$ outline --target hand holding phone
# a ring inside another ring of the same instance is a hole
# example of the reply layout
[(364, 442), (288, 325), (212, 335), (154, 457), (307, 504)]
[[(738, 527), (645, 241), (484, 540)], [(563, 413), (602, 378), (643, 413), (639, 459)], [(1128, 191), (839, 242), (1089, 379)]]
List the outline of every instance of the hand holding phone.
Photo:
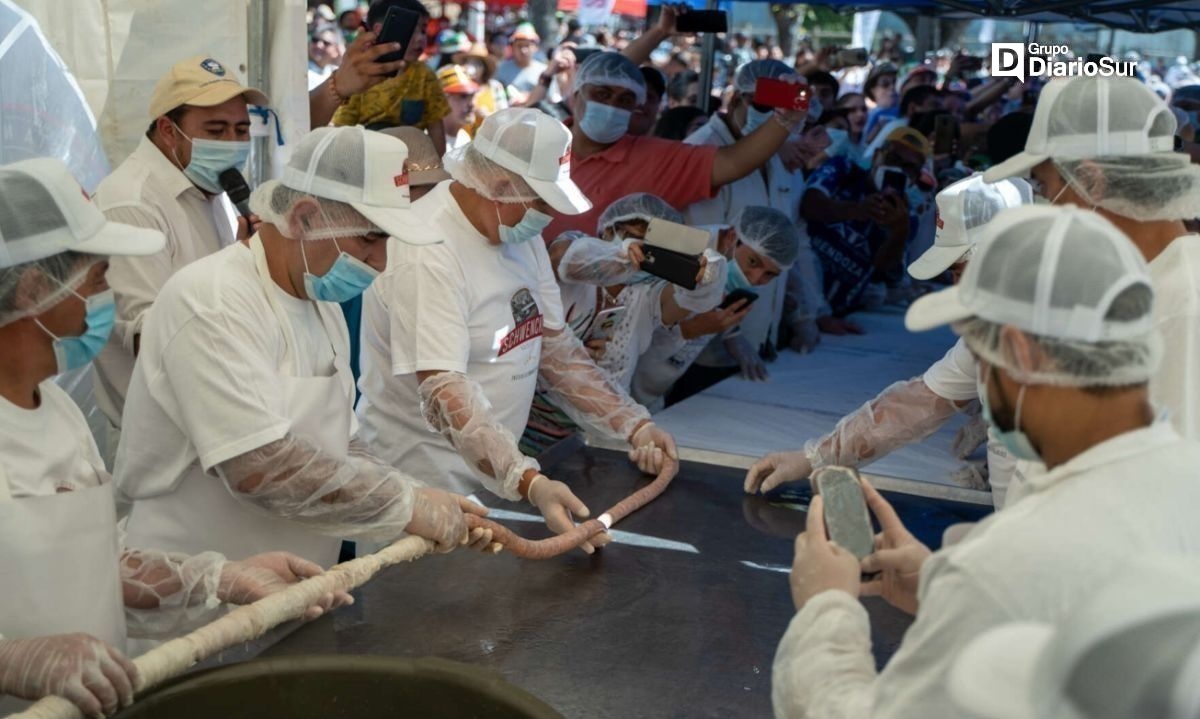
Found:
[(866, 48), (843, 48), (837, 52), (837, 67), (841, 68), (848, 67), (865, 66), (868, 61), (868, 54)]
[(807, 111), (809, 107), (810, 90), (808, 85), (801, 83), (795, 83), (772, 78), (760, 78), (756, 81), (753, 103), (790, 111)]
[(907, 177), (903, 172), (896, 170), (886, 170), (883, 175), (883, 185), (880, 189), (883, 191), (891, 191), (902, 195), (905, 193), (907, 185)]
[(676, 30), (681, 33), (723, 33), (728, 32), (728, 23), (727, 12), (720, 10), (691, 10), (679, 15), (676, 20)]
[(399, 43), (401, 47), (398, 51), (384, 55), (377, 60), (381, 62), (393, 62), (403, 60), (421, 21), (421, 16), (415, 12), (396, 6), (391, 6), (385, 16), (379, 35), (378, 42), (383, 43)]
[(739, 302), (745, 300), (748, 305), (753, 303), (758, 299), (759, 295), (752, 291), (739, 288), (728, 293), (719, 305), (719, 309), (726, 309)]

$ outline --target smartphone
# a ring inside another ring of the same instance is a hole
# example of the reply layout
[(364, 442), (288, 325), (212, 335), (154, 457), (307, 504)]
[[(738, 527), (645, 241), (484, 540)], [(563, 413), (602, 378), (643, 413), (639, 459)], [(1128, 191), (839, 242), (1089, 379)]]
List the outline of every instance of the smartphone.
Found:
[(643, 243), (683, 254), (692, 255), (702, 254), (709, 245), (711, 237), (710, 233), (701, 229), (653, 217), (648, 224)]
[(386, 63), (402, 60), (421, 20), (421, 16), (414, 12), (394, 5), (388, 11), (383, 21), (382, 27), (376, 42), (383, 43), (397, 42), (402, 46), (398, 51), (380, 56), (375, 62)]
[(755, 104), (791, 110), (808, 111), (810, 92), (807, 84), (786, 82), (781, 80), (770, 78), (759, 78), (756, 82), (753, 100)]
[(642, 245), (645, 258), (641, 265), (641, 270), (688, 289), (695, 289), (701, 266), (699, 255), (687, 254), (647, 244)]
[(719, 305), (719, 309), (725, 309), (743, 300), (751, 304), (758, 299), (759, 295), (752, 291), (739, 288), (728, 293)]
[(952, 153), (955, 136), (955, 121), (952, 115), (939, 115), (935, 117), (934, 140), (934, 155), (946, 155)]
[(858, 472), (852, 468), (830, 465), (819, 469), (813, 474), (812, 482), (817, 492), (823, 497), (826, 529), (829, 539), (849, 551), (860, 560), (874, 552), (874, 532)]
[(907, 177), (903, 172), (896, 170), (885, 170), (883, 177), (883, 186), (880, 190), (891, 190), (901, 195), (905, 195), (907, 184)]
[(726, 12), (722, 10), (691, 10), (678, 16), (676, 22), (676, 30), (681, 33), (724, 33), (728, 31), (728, 17)]
[(586, 336), (586, 340), (611, 340), (617, 325), (627, 309), (623, 304), (599, 311), (593, 320), (591, 327)]
[(866, 48), (843, 48), (837, 52), (837, 63), (839, 67), (846, 67), (865, 66), (868, 61), (868, 54)]

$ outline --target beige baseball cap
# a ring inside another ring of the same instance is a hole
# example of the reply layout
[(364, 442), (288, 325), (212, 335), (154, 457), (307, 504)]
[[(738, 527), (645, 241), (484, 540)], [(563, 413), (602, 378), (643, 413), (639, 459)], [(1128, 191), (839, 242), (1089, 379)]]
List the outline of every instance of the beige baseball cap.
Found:
[(231, 69), (213, 58), (203, 55), (197, 55), (176, 63), (157, 83), (149, 105), (150, 119), (155, 119), (182, 105), (209, 107), (219, 105), (239, 95), (243, 96), (250, 105), (270, 106), (270, 99), (260, 90), (243, 86), (237, 79)]

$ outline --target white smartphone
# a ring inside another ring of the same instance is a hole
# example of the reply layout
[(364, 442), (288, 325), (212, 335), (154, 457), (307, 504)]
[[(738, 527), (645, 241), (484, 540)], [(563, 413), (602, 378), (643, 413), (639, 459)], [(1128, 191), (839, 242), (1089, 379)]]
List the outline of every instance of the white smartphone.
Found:
[(824, 500), (824, 518), (829, 539), (849, 551), (861, 560), (874, 551), (874, 532), (861, 484), (861, 479), (857, 471), (851, 468), (831, 465), (817, 469), (812, 478), (813, 485)]
[(594, 319), (586, 337), (586, 341), (601, 339), (606, 341), (611, 339), (620, 320), (627, 308), (621, 305), (600, 310)]
[(710, 240), (710, 233), (705, 230), (653, 217), (649, 222), (644, 240), (646, 244), (687, 255), (700, 255), (708, 248)]

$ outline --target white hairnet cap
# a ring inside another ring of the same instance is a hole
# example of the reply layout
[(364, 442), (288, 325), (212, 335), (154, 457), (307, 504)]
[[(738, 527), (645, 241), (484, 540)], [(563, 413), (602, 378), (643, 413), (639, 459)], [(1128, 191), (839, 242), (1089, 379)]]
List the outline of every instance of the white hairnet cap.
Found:
[[(91, 202), (62, 160), (50, 158), (33, 158), (0, 167), (0, 326), (49, 308), (76, 285), (89, 267), (109, 255), (148, 255), (160, 251), (166, 242), (162, 232), (109, 221)], [(21, 282), (28, 271), (37, 270), (51, 282)], [(91, 262), (81, 255), (94, 256)]]
[[(1095, 212), (1074, 207), (1034, 205), (1001, 211), (984, 229), (974, 254), (958, 285), (916, 300), (906, 315), (906, 327), (915, 332), (950, 323), (972, 322), (955, 326), (975, 354), (1024, 381), (1075, 386), (1129, 385), (1146, 381), (1156, 368), (1161, 354), (1161, 341), (1153, 327), (1153, 292), (1146, 266), (1136, 247), (1117, 228)], [(1046, 356), (1040, 367), (1029, 367), (1012, 354), (999, 329), (1009, 325), (1036, 338)]]
[(1196, 579), (1200, 566), (1191, 558), (1147, 558), (1145, 562), (1129, 567), (1076, 610), (1059, 627), (1043, 622), (1017, 622), (998, 626), (976, 637), (957, 657), (949, 675), (948, 688), (952, 699), (965, 714), (991, 719), (1045, 719), (1074, 716), (1102, 719), (1136, 717), (1143, 719), (1193, 719), (1200, 714), (1200, 580)]
[(1200, 214), (1200, 166), (1193, 164), (1187, 153), (1167, 152), (1139, 155), (1109, 156), (1078, 160), (1054, 158), (1053, 163), (1061, 176), (1088, 206), (1102, 208), (1115, 214), (1142, 222), (1191, 219)]
[(983, 182), (982, 175), (977, 173), (950, 185), (937, 194), (934, 244), (908, 267), (908, 271), (915, 279), (926, 280), (935, 277), (969, 254), (980, 234), (976, 229), (990, 221), (999, 211), (1032, 203), (1032, 189), (1028, 182), (1017, 177), (990, 184)]
[(644, 103), (646, 99), (646, 91), (645, 82), (640, 70), (634, 62), (619, 52), (611, 51), (592, 53), (579, 67), (574, 80), (574, 89), (578, 91), (589, 85), (614, 86), (628, 89), (635, 93), (639, 104)]
[(657, 218), (681, 224), (686, 223), (682, 214), (659, 197), (649, 193), (634, 193), (615, 200), (599, 217), (597, 228), (597, 236), (602, 236), (605, 230), (616, 224), (636, 220), (648, 221)]
[(1169, 152), (1174, 150), (1175, 119), (1165, 103), (1148, 87), (1134, 78), (1118, 77), (1054, 78), (1041, 90), (1024, 151), (985, 171), (984, 180), (988, 182), (1025, 174), (1033, 167), (1048, 159), (1087, 158)]
[(794, 74), (794, 70), (781, 61), (772, 59), (762, 59), (744, 63), (737, 69), (734, 80), (735, 90), (739, 93), (754, 93), (757, 80), (761, 78), (779, 79)]
[(772, 208), (760, 206), (746, 206), (736, 215), (731, 223), (740, 241), (778, 264), (782, 270), (788, 269), (794, 262), (799, 250), (799, 234), (795, 225), (785, 214)]
[(303, 137), (295, 149), (278, 181), (270, 181), (256, 188), (251, 197), (251, 208), (259, 217), (287, 233), (287, 214), (298, 200), (308, 197), (319, 199), (327, 226), (317, 231), (304, 233), (307, 240), (378, 232), (399, 237), (412, 222), (409, 213), (409, 180), (406, 164), (408, 150), (406, 144), (395, 137), (356, 126), (318, 128)]

